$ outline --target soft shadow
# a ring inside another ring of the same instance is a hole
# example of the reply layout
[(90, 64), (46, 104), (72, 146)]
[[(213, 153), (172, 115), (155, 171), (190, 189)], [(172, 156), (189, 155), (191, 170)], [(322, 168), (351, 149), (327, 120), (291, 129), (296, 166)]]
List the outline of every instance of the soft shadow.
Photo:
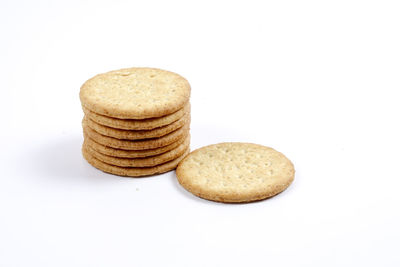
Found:
[[(64, 136), (58, 139), (48, 141), (44, 144), (37, 144), (30, 155), (30, 167), (34, 169), (35, 173), (41, 174), (40, 179), (50, 179), (53, 181), (73, 183), (76, 182), (97, 182), (106, 180), (109, 175), (102, 172), (89, 165), (83, 157), (81, 151), (83, 137), (79, 135), (74, 135), (72, 136)], [(114, 179), (119, 177), (117, 175)]]

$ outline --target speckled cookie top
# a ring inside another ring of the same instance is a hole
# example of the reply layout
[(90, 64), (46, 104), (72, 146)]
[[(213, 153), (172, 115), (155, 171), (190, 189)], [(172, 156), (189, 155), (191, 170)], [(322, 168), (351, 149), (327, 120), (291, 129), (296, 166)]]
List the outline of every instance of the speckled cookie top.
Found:
[(245, 143), (221, 143), (204, 147), (194, 151), (187, 156), (179, 165), (177, 169), (177, 174), (178, 180), (184, 188), (196, 195), (207, 199), (224, 202), (247, 202), (266, 198), (277, 194), (287, 188), (294, 179), (294, 167), (290, 160), (286, 158), (283, 154), (271, 148), (255, 144)]
[(175, 73), (163, 70), (152, 68), (128, 68), (100, 74), (90, 79), (83, 84), (80, 91), (80, 98), (83, 106), (94, 112), (104, 115), (124, 119), (140, 119), (164, 116), (172, 113), (183, 107), (189, 99), (190, 95), (190, 86), (186, 79)]

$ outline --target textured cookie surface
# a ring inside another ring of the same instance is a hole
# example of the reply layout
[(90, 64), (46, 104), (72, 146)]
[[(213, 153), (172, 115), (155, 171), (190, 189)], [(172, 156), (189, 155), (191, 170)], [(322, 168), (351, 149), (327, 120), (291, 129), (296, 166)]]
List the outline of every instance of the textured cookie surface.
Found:
[(132, 150), (144, 150), (153, 149), (161, 147), (166, 146), (175, 142), (183, 137), (187, 135), (190, 127), (189, 123), (178, 129), (168, 134), (158, 138), (139, 140), (136, 141), (119, 139), (111, 137), (106, 136), (96, 132), (86, 125), (84, 119), (82, 123), (84, 133), (96, 142), (106, 146), (119, 149)]
[(158, 155), (169, 151), (177, 147), (184, 142), (190, 142), (190, 135), (188, 134), (180, 139), (166, 146), (161, 147), (152, 149), (144, 150), (128, 150), (118, 149), (102, 145), (98, 143), (92, 139), (84, 133), (85, 142), (93, 149), (98, 152), (109, 156), (123, 158), (141, 158)]
[(151, 68), (128, 68), (100, 74), (90, 79), (83, 84), (80, 91), (80, 97), (82, 105), (88, 109), (99, 114), (122, 119), (139, 119), (159, 117), (175, 112), (181, 108), (187, 103), (190, 96), (190, 86), (186, 79), (175, 73), (163, 70)]
[(190, 118), (190, 113), (186, 113), (185, 116), (174, 122), (168, 125), (160, 127), (155, 129), (149, 130), (127, 130), (117, 129), (102, 125), (95, 122), (85, 116), (84, 120), (87, 126), (99, 133), (103, 135), (120, 139), (136, 140), (153, 138), (163, 136), (179, 128), (180, 128), (188, 122)]
[(204, 147), (194, 151), (187, 156), (179, 165), (176, 172), (179, 183), (186, 189), (199, 197), (215, 201), (224, 202), (249, 202), (264, 199), (275, 195), (286, 189), (293, 182), (295, 172), (293, 164), (281, 153), (271, 148), (255, 144), (245, 143), (221, 143)]
[(119, 129), (132, 130), (149, 130), (168, 125), (178, 120), (183, 117), (186, 113), (190, 112), (190, 103), (186, 103), (184, 107), (173, 113), (165, 116), (155, 118), (143, 119), (140, 120), (136, 119), (122, 119), (114, 118), (95, 113), (86, 108), (82, 106), (84, 112), (87, 117), (99, 124), (110, 127)]
[(176, 148), (165, 153), (158, 155), (150, 157), (140, 158), (120, 158), (108, 156), (98, 152), (92, 148), (85, 140), (83, 146), (85, 146), (88, 152), (95, 157), (100, 160), (106, 163), (117, 166), (124, 167), (152, 167), (172, 160), (180, 156), (189, 149), (189, 140), (187, 140)]
[(145, 167), (141, 168), (129, 167), (120, 167), (105, 163), (95, 157), (87, 150), (85, 146), (82, 146), (82, 152), (83, 156), (90, 164), (96, 168), (105, 172), (122, 176), (138, 177), (164, 173), (169, 171), (175, 169), (179, 162), (189, 153), (189, 148), (185, 153), (179, 157), (173, 160), (157, 166), (153, 167)]

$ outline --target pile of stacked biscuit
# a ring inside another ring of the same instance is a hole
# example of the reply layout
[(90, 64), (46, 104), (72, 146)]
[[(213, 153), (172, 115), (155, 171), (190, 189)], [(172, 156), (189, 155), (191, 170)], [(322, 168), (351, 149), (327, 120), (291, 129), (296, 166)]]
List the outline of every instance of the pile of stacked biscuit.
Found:
[(90, 164), (103, 171), (118, 175), (135, 177), (163, 173), (175, 169), (178, 164), (190, 151), (190, 136), (189, 132), (190, 124), (190, 86), (186, 79), (177, 74), (159, 69), (147, 68), (131, 68), (113, 71), (95, 76), (83, 84), (80, 91), (81, 104), (85, 115), (83, 121), (84, 142), (82, 148), (83, 155)]

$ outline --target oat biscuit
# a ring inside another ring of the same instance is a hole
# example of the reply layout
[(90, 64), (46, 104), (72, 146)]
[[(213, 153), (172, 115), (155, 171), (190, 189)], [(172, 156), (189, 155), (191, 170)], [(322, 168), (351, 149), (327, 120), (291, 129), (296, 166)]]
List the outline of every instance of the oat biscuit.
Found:
[(173, 143), (169, 145), (153, 149), (143, 150), (129, 150), (117, 149), (100, 144), (95, 141), (89, 137), (84, 133), (85, 142), (93, 149), (98, 152), (109, 156), (123, 158), (141, 158), (153, 156), (161, 154), (169, 151), (177, 147), (184, 142), (190, 142), (190, 135), (188, 134), (182, 138)]
[(123, 176), (137, 177), (146, 176), (163, 173), (167, 172), (171, 170), (175, 169), (179, 162), (189, 153), (189, 149), (183, 154), (179, 157), (173, 160), (157, 166), (151, 167), (136, 168), (134, 167), (120, 167), (108, 164), (103, 162), (92, 155), (88, 151), (85, 146), (82, 146), (82, 153), (85, 159), (93, 166), (102, 171), (113, 174)]
[(83, 106), (92, 111), (99, 114), (111, 117), (123, 119), (141, 119), (159, 117), (175, 112), (180, 109), (188, 102), (190, 95), (190, 86), (186, 79), (175, 73), (163, 70), (152, 68), (126, 68), (97, 75), (85, 82), (80, 89), (80, 99)]
[(191, 153), (181, 162), (177, 168), (176, 173), (179, 183), (186, 189), (195, 195), (205, 199), (222, 202), (249, 202), (263, 199), (274, 196), (287, 188), (293, 180), (295, 171), (292, 162), (281, 153), (271, 148), (259, 145), (247, 143), (222, 143), (204, 147), (196, 150)]
[(191, 103), (187, 102), (184, 107), (173, 113), (160, 117), (145, 119), (138, 120), (132, 119), (122, 119), (114, 118), (95, 113), (91, 111), (83, 106), (82, 107), (85, 114), (88, 118), (102, 125), (114, 128), (128, 130), (149, 130), (157, 128), (168, 125), (180, 119), (186, 114), (190, 112), (190, 104)]
[(120, 139), (137, 140), (154, 138), (163, 136), (180, 128), (187, 123), (190, 118), (190, 112), (183, 117), (176, 121), (168, 125), (154, 129), (150, 130), (125, 130), (117, 129), (106, 126), (101, 125), (93, 121), (85, 116), (84, 119), (86, 125), (90, 128), (103, 135)]
[(168, 134), (158, 138), (139, 140), (124, 140), (106, 136), (100, 134), (93, 130), (85, 124), (85, 121), (82, 122), (84, 132), (92, 139), (98, 143), (102, 144), (102, 145), (119, 149), (134, 150), (144, 150), (153, 149), (161, 147), (166, 146), (175, 142), (183, 137), (187, 135), (190, 128), (190, 123), (186, 124), (182, 127)]
[(90, 146), (85, 140), (83, 145), (84, 145), (89, 153), (98, 159), (108, 164), (117, 166), (122, 167), (152, 167), (172, 160), (182, 155), (189, 147), (189, 140), (183, 143), (176, 148), (162, 154), (150, 157), (140, 158), (120, 158), (108, 156), (98, 152), (92, 148)]

